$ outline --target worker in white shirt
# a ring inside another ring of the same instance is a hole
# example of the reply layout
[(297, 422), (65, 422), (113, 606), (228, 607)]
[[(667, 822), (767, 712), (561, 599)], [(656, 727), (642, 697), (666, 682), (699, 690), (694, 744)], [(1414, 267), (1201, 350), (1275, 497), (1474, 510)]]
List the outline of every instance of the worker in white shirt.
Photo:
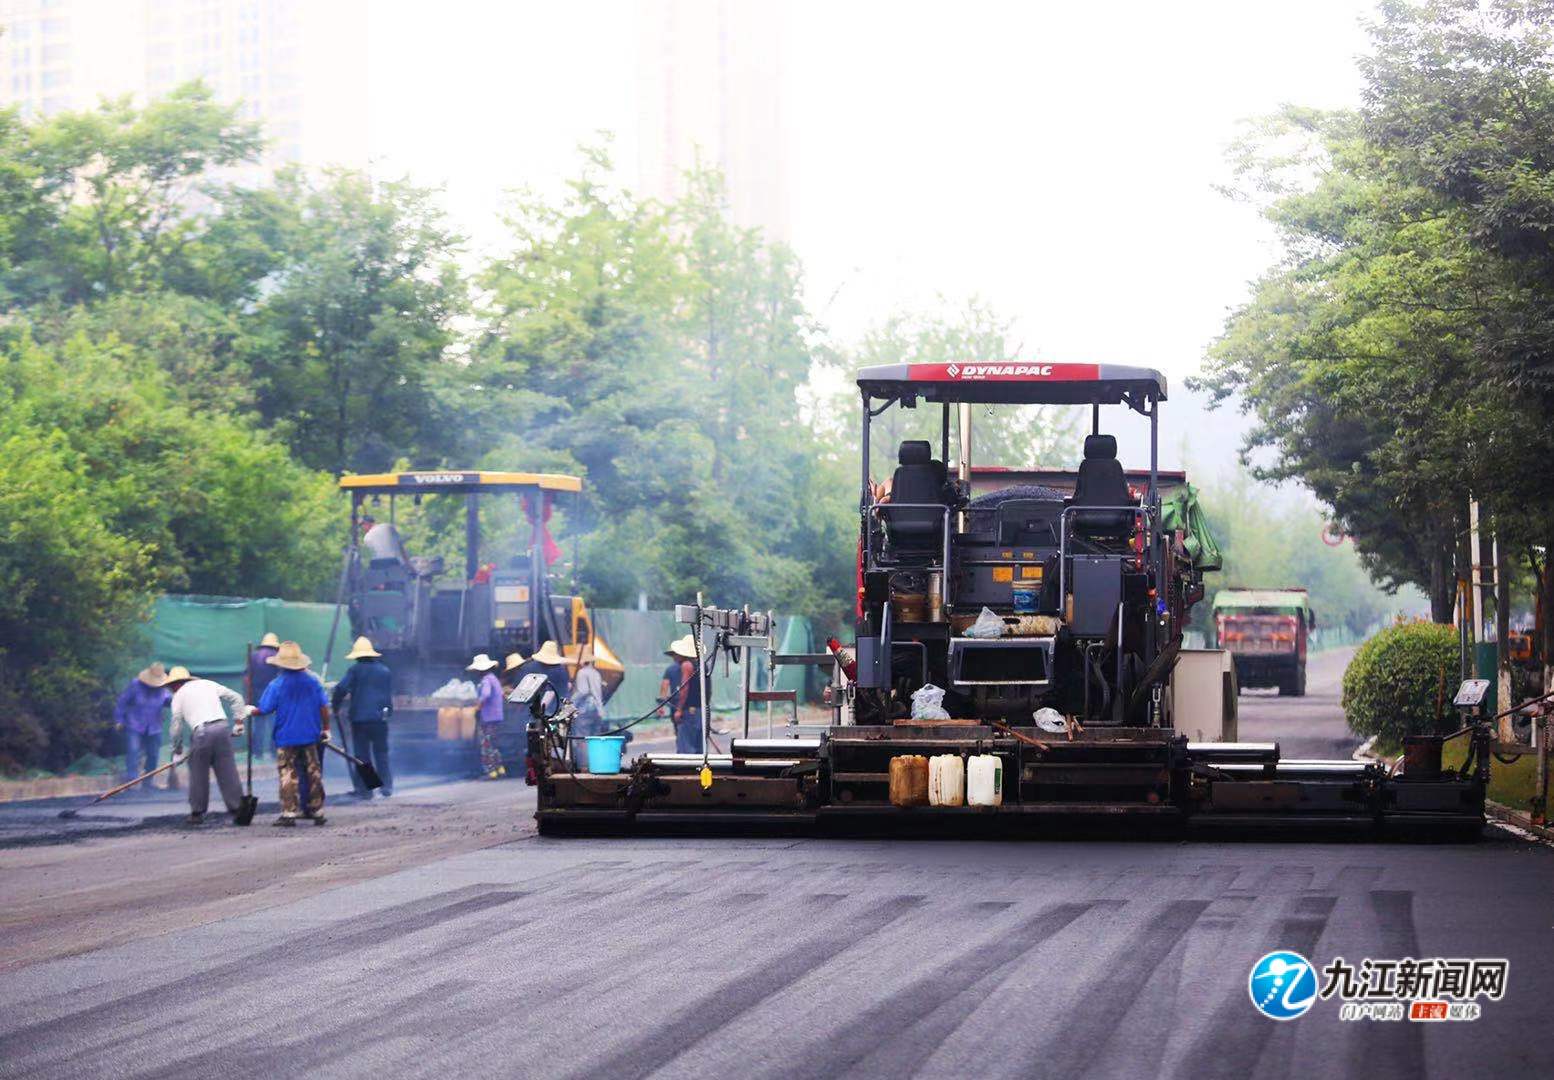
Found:
[(186, 667), (177, 666), (167, 676), (162, 685), (173, 692), (169, 733), (175, 758), (182, 753), (184, 727), (190, 730), (189, 824), (201, 824), (209, 802), (210, 771), (214, 770), (228, 813), (237, 811), (243, 793), (231, 740), (243, 733), (245, 720), (252, 710), (237, 692), (211, 680), (193, 677)]

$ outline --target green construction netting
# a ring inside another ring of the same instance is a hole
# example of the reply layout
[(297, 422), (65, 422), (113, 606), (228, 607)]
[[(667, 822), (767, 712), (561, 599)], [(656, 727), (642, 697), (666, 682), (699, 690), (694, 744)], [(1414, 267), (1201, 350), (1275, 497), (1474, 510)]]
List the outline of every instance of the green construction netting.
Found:
[(1202, 571), (1219, 570), (1222, 565), (1222, 556), (1199, 503), (1196, 491), (1190, 484), (1185, 483), (1165, 495), (1162, 504), (1162, 526), (1168, 533), (1177, 529), (1184, 530), (1184, 544), (1196, 567)]
[[(240, 690), (248, 644), (255, 644), (268, 632), (299, 643), (313, 661), (313, 671), (322, 672), (335, 606), (327, 604), (206, 596), (168, 595), (158, 598), (149, 627), (149, 653), (138, 661), (137, 667), (156, 659), (169, 666), (184, 665), (197, 674), (215, 679)], [(674, 621), (673, 612), (596, 609), (593, 613), (596, 628), (627, 668), (627, 676), (607, 709), (611, 718), (633, 717), (647, 711), (657, 698), (660, 678), (669, 660), (663, 653), (669, 643), (689, 630)], [(780, 653), (806, 653), (820, 650), (808, 620), (802, 617), (778, 616)], [(798, 690), (806, 701), (817, 698), (827, 676), (825, 669), (786, 667), (778, 670), (777, 688)], [(711, 697), (715, 708), (730, 709), (737, 707), (742, 674), (737, 664), (726, 669), (720, 661), (713, 679)], [(349, 626), (343, 617), (336, 633), (330, 677), (343, 673), (343, 655), (349, 646)], [(765, 665), (758, 662), (752, 674), (752, 687), (765, 689)]]
[[(626, 676), (618, 691), (612, 697), (607, 711), (611, 719), (633, 718), (647, 711), (657, 699), (661, 677), (669, 661), (664, 652), (670, 642), (687, 633), (689, 628), (674, 621), (673, 612), (600, 609), (594, 611), (595, 628), (626, 667)], [(819, 651), (808, 618), (796, 616), (777, 616), (779, 653), (802, 653)], [(726, 665), (720, 660), (711, 681), (710, 695), (715, 709), (728, 711), (737, 708), (743, 676), (740, 665)], [(775, 687), (800, 691), (801, 700), (815, 700), (828, 675), (823, 669), (791, 666), (778, 669)], [(752, 688), (766, 688), (765, 658), (758, 654), (751, 680)]]
[[(241, 691), (248, 644), (257, 644), (266, 632), (274, 632), (280, 639), (297, 641), (312, 660), (315, 672), (322, 669), (335, 610), (332, 604), (291, 602), (278, 600), (166, 594), (157, 600), (149, 628), (150, 658), (160, 660), (169, 667), (182, 664), (198, 675), (215, 679)], [(350, 629), (343, 617), (336, 633), (332, 674), (339, 675)]]

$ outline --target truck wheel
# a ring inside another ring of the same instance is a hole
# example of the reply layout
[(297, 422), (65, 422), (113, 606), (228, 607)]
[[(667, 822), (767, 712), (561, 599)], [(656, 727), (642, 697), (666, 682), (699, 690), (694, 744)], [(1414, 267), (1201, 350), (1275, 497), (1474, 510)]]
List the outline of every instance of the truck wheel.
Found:
[(1306, 670), (1303, 665), (1297, 668), (1293, 681), (1292, 691), (1291, 692), (1293, 696), (1302, 697), (1306, 695)]

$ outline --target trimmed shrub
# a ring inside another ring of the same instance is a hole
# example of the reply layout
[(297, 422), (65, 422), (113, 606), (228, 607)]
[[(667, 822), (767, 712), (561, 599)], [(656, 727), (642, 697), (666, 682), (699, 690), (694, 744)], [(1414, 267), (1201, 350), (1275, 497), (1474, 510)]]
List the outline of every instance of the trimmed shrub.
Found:
[(1409, 622), (1386, 628), (1361, 645), (1348, 665), (1342, 680), (1342, 704), (1350, 729), (1361, 736), (1376, 735), (1385, 746), (1397, 746), (1405, 735), (1436, 733), (1437, 704), (1443, 692), (1446, 700), (1439, 706), (1443, 725), (1455, 724), (1449, 701), (1456, 689), (1459, 660), (1458, 632), (1453, 626), (1426, 622)]

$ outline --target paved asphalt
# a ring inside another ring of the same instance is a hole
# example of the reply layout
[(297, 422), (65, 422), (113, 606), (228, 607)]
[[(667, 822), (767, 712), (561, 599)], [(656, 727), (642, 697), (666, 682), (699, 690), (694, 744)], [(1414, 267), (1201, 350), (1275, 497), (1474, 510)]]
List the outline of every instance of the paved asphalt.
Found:
[[(1031, 843), (780, 839), (539, 839), (526, 824), (533, 793), (514, 784), (473, 785), (463, 821), (499, 816), (502, 834), (442, 857), (406, 854), (400, 871), (351, 874), (338, 845), (394, 849), (400, 823), (450, 811), (456, 785), (340, 813), (326, 830), (232, 830), (165, 838), (153, 830), (0, 852), (0, 879), (26, 868), (31, 889), (0, 886), (0, 938), (45, 925), (36, 960), (0, 966), (0, 1076), (644, 1076), (797, 1077), (860, 1076), (1509, 1077), (1554, 1075), (1547, 1017), (1554, 994), (1554, 851), (1492, 828), (1478, 845), (1096, 840)], [(1510, 959), (1508, 991), (1473, 1023), (1341, 1023), (1333, 1000), (1286, 1024), (1260, 1018), (1247, 999), (1247, 973), (1256, 957), (1283, 946), (1315, 960), (1446, 956)], [(229, 883), (228, 910), (191, 915), (172, 898), (128, 895), (92, 908), (92, 919), (115, 918), (125, 927), (116, 944), (92, 946), (58, 910), (115, 886), (90, 870), (133, 842), (146, 845), (138, 861), (178, 852), (190, 867), (209, 861)], [(1290, 755), (1353, 747), (1320, 693), (1304, 700), (1244, 697), (1241, 738), (1278, 737)], [(294, 896), (257, 892), (240, 867), (291, 851)], [(325, 862), (309, 861), (323, 843), (337, 845)], [(304, 888), (319, 873), (346, 883)]]

